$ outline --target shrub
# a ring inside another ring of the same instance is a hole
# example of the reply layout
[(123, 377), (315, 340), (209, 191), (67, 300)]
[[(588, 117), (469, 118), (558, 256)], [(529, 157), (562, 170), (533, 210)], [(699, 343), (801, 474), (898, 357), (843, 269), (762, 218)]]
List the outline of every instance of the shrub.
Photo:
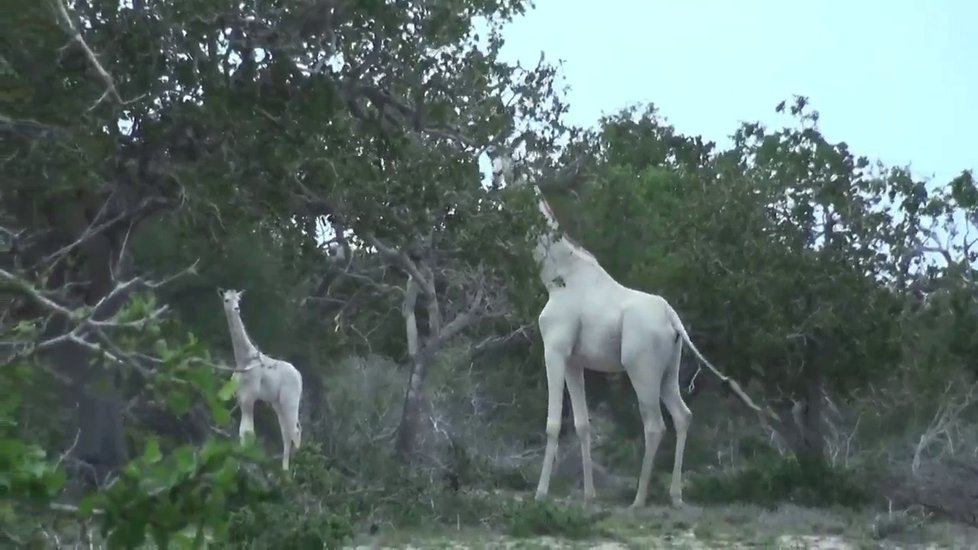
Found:
[(789, 501), (800, 505), (817, 506), (840, 505), (853, 508), (866, 504), (870, 498), (863, 483), (858, 481), (853, 471), (833, 467), (823, 460), (810, 460), (800, 461), (794, 458), (768, 457), (759, 456), (752, 464), (734, 471), (704, 476), (691, 476), (687, 494), (690, 499), (704, 503), (748, 502), (768, 506)]
[(283, 476), (282, 483), (275, 496), (232, 513), (227, 540), (230, 547), (269, 548), (336, 548), (354, 535), (353, 518), (362, 513), (366, 507), (364, 495), (351, 486), (351, 481), (326, 460), (318, 443), (310, 442), (295, 456), (289, 476)]
[(533, 500), (524, 500), (508, 505), (504, 510), (501, 517), (504, 526), (508, 533), (515, 537), (558, 536), (570, 539), (582, 539), (602, 535), (603, 531), (597, 525), (599, 517), (587, 513), (581, 508), (550, 502), (540, 502)]

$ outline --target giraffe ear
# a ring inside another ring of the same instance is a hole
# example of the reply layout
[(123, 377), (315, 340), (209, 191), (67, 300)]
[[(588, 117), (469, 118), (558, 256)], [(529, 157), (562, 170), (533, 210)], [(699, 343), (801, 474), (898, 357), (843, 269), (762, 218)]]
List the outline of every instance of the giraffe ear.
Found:
[(238, 297), (240, 298), (244, 295), (246, 291), (244, 290), (240, 290), (238, 293)]
[(216, 290), (218, 296), (223, 297), (224, 291), (225, 290), (221, 287), (218, 287)]

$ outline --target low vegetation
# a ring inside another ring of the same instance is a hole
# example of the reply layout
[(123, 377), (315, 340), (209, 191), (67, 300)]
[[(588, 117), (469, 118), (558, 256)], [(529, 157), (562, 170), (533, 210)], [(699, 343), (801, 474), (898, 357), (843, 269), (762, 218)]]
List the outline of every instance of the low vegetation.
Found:
[[(800, 95), (779, 105), (784, 127), (742, 124), (727, 150), (671, 127), (651, 105), (614, 114), (585, 129), (566, 126), (558, 71), (551, 64), (517, 68), (499, 60), (500, 28), (530, 6), (525, 1), (381, 2), (278, 1), (255, 3), (207, 0), (104, 2), (12, 0), (0, 27), (0, 463), (0, 545), (39, 548), (329, 548), (354, 545), (473, 546), (809, 546), (824, 544), (974, 546), (978, 443), (975, 370), (978, 335), (973, 240), (978, 228), (978, 189), (969, 171), (946, 183), (920, 180), (907, 169), (876, 164), (821, 134), (816, 110)], [(532, 501), (543, 452), (546, 385), (536, 317), (546, 299), (529, 246), (542, 225), (528, 190), (481, 183), (478, 164), (489, 146), (520, 152), (517, 170), (540, 185), (564, 227), (622, 284), (663, 295), (680, 312), (697, 346), (774, 413), (763, 423), (727, 395), (720, 383), (687, 359), (681, 378), (694, 416), (686, 456), (686, 509), (665, 505), (674, 442), (670, 432), (659, 449), (649, 508), (628, 511), (641, 459), (641, 425), (632, 389), (622, 375), (587, 373), (599, 502), (581, 505), (580, 455), (567, 405), (551, 501)], [(217, 287), (244, 289), (243, 322), (261, 351), (293, 363), (303, 376), (302, 443), (287, 474), (279, 466), (280, 432), (271, 409), (258, 405), (255, 442), (239, 443), (230, 342)]]

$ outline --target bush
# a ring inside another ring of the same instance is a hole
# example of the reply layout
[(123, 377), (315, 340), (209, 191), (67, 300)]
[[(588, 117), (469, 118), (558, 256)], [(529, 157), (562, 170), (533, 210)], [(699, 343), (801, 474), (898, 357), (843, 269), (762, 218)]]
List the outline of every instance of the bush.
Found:
[(594, 537), (604, 534), (597, 524), (599, 517), (587, 513), (581, 508), (550, 502), (540, 502), (533, 500), (525, 500), (511, 504), (504, 509), (501, 519), (508, 533), (515, 537), (558, 536), (570, 539), (580, 539)]
[(864, 484), (858, 480), (853, 471), (833, 467), (823, 460), (810, 460), (800, 461), (794, 458), (768, 457), (761, 455), (748, 466), (733, 471), (703, 476), (691, 476), (687, 494), (690, 499), (703, 503), (748, 502), (766, 506), (774, 506), (783, 502), (812, 506), (830, 506), (837, 505), (856, 508), (869, 502), (869, 494)]
[[(426, 458), (427, 472), (419, 472), (427, 485), (437, 480), (443, 485), (490, 488), (504, 487), (524, 490), (531, 485), (520, 470), (531, 462), (536, 468), (537, 458), (526, 455), (527, 435), (540, 440), (543, 434), (546, 400), (513, 396), (513, 378), (491, 368), (461, 373), (459, 367), (469, 360), (466, 345), (447, 347), (431, 365), (426, 390), (434, 429), (424, 435), (421, 447)], [(302, 424), (310, 440), (322, 440), (327, 455), (368, 483), (372, 483), (398, 466), (387, 453), (400, 417), (407, 372), (391, 361), (377, 356), (346, 358), (325, 386), (325, 397), (331, 414)], [(527, 417), (541, 419), (527, 431)], [(400, 487), (407, 480), (391, 480)]]
[(269, 548), (336, 548), (354, 535), (353, 518), (362, 513), (367, 505), (362, 493), (351, 487), (351, 481), (326, 461), (318, 444), (310, 441), (295, 457), (289, 476), (284, 476), (279, 491), (271, 498), (234, 512), (231, 516), (227, 541), (230, 547)]

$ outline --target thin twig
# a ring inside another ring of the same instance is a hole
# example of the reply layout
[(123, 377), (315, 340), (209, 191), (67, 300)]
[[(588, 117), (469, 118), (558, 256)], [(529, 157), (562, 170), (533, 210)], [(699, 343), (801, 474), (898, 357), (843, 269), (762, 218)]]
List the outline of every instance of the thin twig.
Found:
[(66, 5), (64, 0), (54, 0), (61, 20), (67, 27), (72, 40), (78, 44), (84, 51), (90, 62), (106, 85), (106, 89), (102, 96), (87, 110), (91, 111), (93, 109), (108, 97), (114, 99), (117, 103), (121, 105), (126, 103), (118, 94), (113, 78), (102, 65), (93, 51), (88, 45), (74, 23)]
[(55, 469), (59, 468), (65, 459), (72, 454), (78, 443), (80, 438), (80, 429), (76, 431), (76, 433), (73, 442), (65, 452), (61, 454), (55, 464)]

